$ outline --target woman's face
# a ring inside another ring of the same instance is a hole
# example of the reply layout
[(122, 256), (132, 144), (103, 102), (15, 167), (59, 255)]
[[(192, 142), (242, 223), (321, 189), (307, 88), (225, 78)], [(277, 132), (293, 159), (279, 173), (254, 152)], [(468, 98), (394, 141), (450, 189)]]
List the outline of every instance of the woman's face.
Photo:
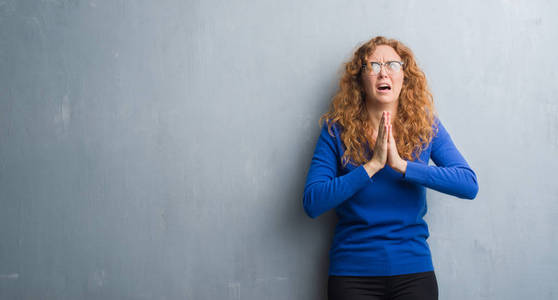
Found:
[[(397, 101), (401, 91), (404, 75), (402, 67), (399, 71), (392, 71), (388, 65), (383, 65), (378, 74), (364, 70), (361, 73), (363, 86), (365, 90), (368, 99), (384, 104), (393, 103)], [(376, 62), (383, 63), (391, 61), (403, 61), (397, 53), (391, 46), (385, 45), (378, 45), (372, 55), (366, 58), (368, 62)], [(390, 87), (386, 88), (386, 83)]]

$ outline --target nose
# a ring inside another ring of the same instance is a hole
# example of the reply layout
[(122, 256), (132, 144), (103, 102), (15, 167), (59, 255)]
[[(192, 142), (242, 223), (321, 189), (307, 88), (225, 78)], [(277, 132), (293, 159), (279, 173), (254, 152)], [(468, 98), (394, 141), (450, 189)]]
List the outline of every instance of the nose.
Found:
[(378, 72), (378, 77), (387, 77), (389, 75), (387, 71), (387, 65), (381, 65), (380, 70), (379, 74)]

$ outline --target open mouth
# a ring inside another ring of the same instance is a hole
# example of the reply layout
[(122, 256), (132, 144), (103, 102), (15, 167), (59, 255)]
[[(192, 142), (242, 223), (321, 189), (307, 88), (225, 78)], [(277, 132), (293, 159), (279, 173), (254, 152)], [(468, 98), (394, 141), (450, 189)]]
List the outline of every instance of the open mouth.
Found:
[(391, 86), (388, 84), (380, 84), (377, 88), (379, 91), (386, 92), (391, 90)]

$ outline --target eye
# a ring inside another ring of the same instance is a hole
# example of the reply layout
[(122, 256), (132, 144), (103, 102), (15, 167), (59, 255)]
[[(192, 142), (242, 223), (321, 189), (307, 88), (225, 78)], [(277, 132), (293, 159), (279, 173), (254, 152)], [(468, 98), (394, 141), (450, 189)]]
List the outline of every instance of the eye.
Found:
[(376, 62), (373, 62), (371, 63), (372, 67), (372, 71), (377, 74), (378, 73), (380, 72), (381, 66), (380, 64)]
[(389, 61), (389, 68), (393, 71), (399, 71), (401, 67), (401, 64), (399, 62), (395, 61), (391, 61), (390, 63)]

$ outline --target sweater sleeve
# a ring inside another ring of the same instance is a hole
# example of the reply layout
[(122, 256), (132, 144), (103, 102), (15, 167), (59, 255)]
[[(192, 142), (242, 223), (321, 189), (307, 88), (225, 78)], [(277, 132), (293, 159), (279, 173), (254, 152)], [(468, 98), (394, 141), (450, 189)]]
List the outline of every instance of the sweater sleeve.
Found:
[(413, 161), (407, 161), (407, 168), (403, 177), (408, 181), (420, 184), (432, 189), (464, 199), (474, 199), (478, 192), (478, 186), (476, 174), (469, 166), (454, 144), (449, 134), (440, 121), (436, 118), (438, 125), (438, 132), (432, 141), (432, 145), (431, 158), (437, 166), (431, 166)]
[(307, 176), (303, 197), (303, 206), (306, 213), (310, 218), (315, 218), (331, 209), (336, 207), (351, 197), (359, 190), (368, 184), (372, 181), (363, 166), (361, 165), (341, 176), (336, 177), (338, 172), (338, 159), (339, 155), (335, 139), (339, 135), (334, 131), (336, 137), (332, 137), (329, 133), (327, 127), (327, 123), (325, 123), (318, 139)]

